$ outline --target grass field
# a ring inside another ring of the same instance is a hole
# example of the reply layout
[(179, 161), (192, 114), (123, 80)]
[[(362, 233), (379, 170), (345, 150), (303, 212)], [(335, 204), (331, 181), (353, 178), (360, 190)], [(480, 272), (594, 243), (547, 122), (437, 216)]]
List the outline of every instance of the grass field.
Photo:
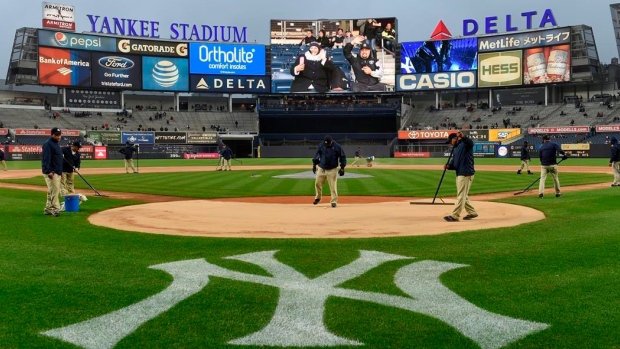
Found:
[[(118, 348), (352, 347), (383, 348), (620, 348), (620, 281), (618, 188), (609, 188), (612, 177), (610, 173), (564, 173), (560, 164), (560, 179), (563, 187), (589, 183), (601, 183), (600, 189), (570, 192), (559, 199), (517, 195), (500, 201), (535, 208), (545, 213), (546, 220), (509, 228), (417, 237), (330, 240), (199, 238), (143, 234), (91, 226), (86, 217), (95, 212), (140, 202), (92, 197), (75, 213), (66, 213), (57, 218), (42, 215), (45, 193), (24, 190), (0, 189), (3, 202), (0, 217), (0, 348), (77, 348)], [(101, 192), (114, 191), (202, 198), (285, 195), (307, 196), (309, 205), (313, 197), (313, 180), (273, 179), (273, 175), (300, 172), (296, 170), (259, 170), (123, 174), (122, 161), (85, 161), (82, 168), (119, 167), (119, 174), (89, 174), (86, 179)], [(372, 195), (432, 198), (442, 172), (443, 159), (377, 159), (377, 164), (438, 164), (438, 170), (402, 170), (355, 168), (348, 171), (370, 174), (374, 177), (338, 181), (340, 195)], [(538, 176), (517, 175), (513, 172), (477, 172), (471, 193), (518, 191), (530, 184)], [(215, 165), (215, 161), (189, 160), (140, 160), (140, 167)], [(243, 159), (243, 165), (309, 165), (308, 159)], [(607, 166), (607, 159), (569, 159), (571, 166)], [(454, 196), (454, 173), (448, 171), (439, 196)], [(499, 319), (519, 319), (538, 329), (515, 335), (516, 325)], [(515, 159), (475, 159), (478, 164), (519, 166)], [(10, 169), (37, 169), (39, 162), (9, 162)], [(1, 182), (45, 185), (39, 176), (28, 179), (6, 179)], [(497, 314), (495, 326), (481, 327), (489, 314)], [(90, 189), (77, 178), (76, 187), (88, 194)], [(475, 317), (471, 307), (486, 313)], [(369, 212), (369, 219), (382, 219)]]

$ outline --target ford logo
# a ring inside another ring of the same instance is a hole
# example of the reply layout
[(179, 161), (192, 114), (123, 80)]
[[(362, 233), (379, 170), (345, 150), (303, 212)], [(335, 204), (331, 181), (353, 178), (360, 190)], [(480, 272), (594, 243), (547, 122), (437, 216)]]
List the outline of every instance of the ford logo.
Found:
[(98, 62), (99, 65), (105, 68), (114, 69), (130, 69), (134, 67), (135, 63), (131, 60), (127, 58), (115, 56), (107, 56), (99, 59)]

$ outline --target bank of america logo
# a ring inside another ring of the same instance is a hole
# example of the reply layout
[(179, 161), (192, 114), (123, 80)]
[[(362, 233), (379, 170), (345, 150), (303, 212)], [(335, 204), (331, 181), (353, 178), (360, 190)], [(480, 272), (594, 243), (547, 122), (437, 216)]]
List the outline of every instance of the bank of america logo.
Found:
[(196, 86), (197, 89), (208, 89), (210, 88), (204, 79), (205, 78), (201, 78)]
[(71, 73), (72, 71), (72, 70), (66, 67), (62, 67), (56, 70), (58, 71), (58, 72), (64, 76), (65, 76)]

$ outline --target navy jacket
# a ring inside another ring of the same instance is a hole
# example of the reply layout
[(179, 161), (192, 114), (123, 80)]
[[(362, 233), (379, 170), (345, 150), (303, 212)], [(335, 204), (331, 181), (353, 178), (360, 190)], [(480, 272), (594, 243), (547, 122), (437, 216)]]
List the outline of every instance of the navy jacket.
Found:
[(539, 150), (539, 156), (542, 166), (548, 166), (557, 164), (556, 158), (558, 152), (560, 154), (565, 156), (565, 152), (561, 148), (559, 144), (549, 141), (542, 144)]
[(524, 145), (521, 150), (521, 154), (520, 159), (523, 160), (530, 160), (531, 158), (529, 152), (528, 147)]
[(322, 142), (319, 146), (317, 151), (313, 159), (313, 164), (316, 164), (323, 169), (328, 170), (336, 168), (340, 164), (341, 169), (346, 167), (346, 156), (340, 145), (334, 141), (333, 141), (331, 146), (327, 146)]
[(3, 150), (4, 149), (0, 149), (0, 161), (1, 161), (5, 160), (5, 154)]
[(126, 146), (120, 149), (119, 152), (123, 154), (125, 159), (132, 159), (133, 155), (133, 152), (136, 151), (134, 147), (135, 146), (127, 145)]
[(455, 170), (457, 176), (472, 176), (475, 174), (474, 163), (473, 149), (474, 143), (469, 137), (465, 137), (460, 140), (456, 146), (453, 151), (453, 156), (452, 160), (448, 163), (448, 169)]
[(50, 138), (42, 145), (42, 173), (46, 175), (50, 173), (54, 173), (58, 175), (62, 175), (63, 165), (63, 156), (61, 148), (57, 140)]
[(230, 148), (226, 147), (227, 148), (222, 149), (220, 153), (221, 156), (226, 160), (230, 160), (232, 157), (232, 151)]
[(610, 162), (611, 163), (620, 161), (620, 145), (619, 145), (617, 140), (613, 139), (612, 139), (611, 143)]
[(64, 159), (63, 162), (63, 172), (70, 173), (74, 172), (73, 167), (80, 169), (81, 161), (81, 157), (79, 151), (74, 154), (72, 152), (71, 147), (62, 147), (62, 151)]

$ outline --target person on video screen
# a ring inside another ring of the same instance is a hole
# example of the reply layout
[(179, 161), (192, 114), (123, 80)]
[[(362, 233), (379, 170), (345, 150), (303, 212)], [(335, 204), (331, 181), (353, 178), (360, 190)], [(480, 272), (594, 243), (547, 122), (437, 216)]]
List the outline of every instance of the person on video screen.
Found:
[[(383, 68), (380, 61), (377, 61), (375, 57), (372, 55), (371, 46), (366, 42), (364, 42), (364, 36), (358, 36), (350, 43), (345, 45), (344, 50), (344, 54), (351, 66), (354, 77), (354, 81), (352, 85), (351, 91), (355, 92), (374, 91), (378, 92), (385, 91), (386, 84), (380, 82), (384, 74)], [(356, 57), (352, 53), (353, 47), (361, 44), (359, 53)]]
[(325, 50), (321, 49), (319, 42), (313, 42), (309, 44), (308, 51), (298, 57), (290, 69), (290, 72), (295, 78), (291, 86), (291, 92), (308, 92), (325, 93), (329, 88), (329, 81), (328, 74), (337, 68), (327, 58)]

